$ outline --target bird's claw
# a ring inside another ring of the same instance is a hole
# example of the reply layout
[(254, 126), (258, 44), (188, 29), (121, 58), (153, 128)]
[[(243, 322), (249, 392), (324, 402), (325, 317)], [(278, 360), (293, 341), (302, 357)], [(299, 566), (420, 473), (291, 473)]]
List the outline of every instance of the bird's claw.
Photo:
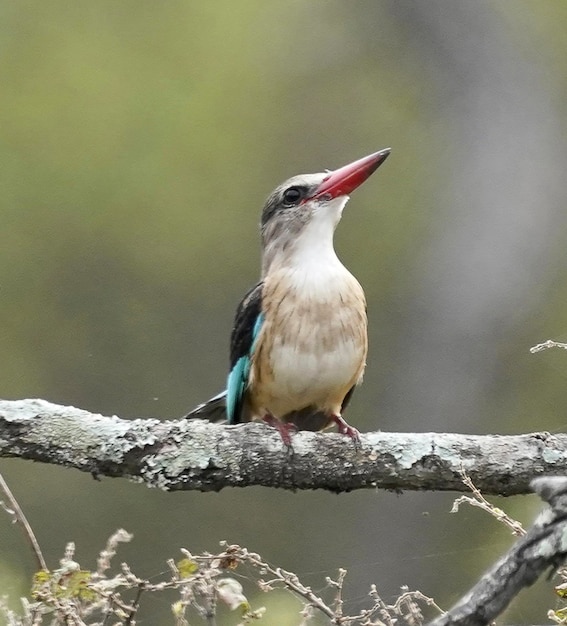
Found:
[(288, 450), (292, 450), (292, 445), (291, 440), (292, 434), (296, 433), (298, 429), (295, 424), (291, 423), (282, 422), (273, 416), (271, 415), (265, 415), (263, 419), (264, 422), (274, 428), (279, 432), (282, 441)]
[(356, 450), (359, 450), (361, 447), (360, 434), (358, 430), (347, 423), (342, 416), (338, 415), (333, 415), (333, 419), (338, 427), (338, 432), (351, 438)]

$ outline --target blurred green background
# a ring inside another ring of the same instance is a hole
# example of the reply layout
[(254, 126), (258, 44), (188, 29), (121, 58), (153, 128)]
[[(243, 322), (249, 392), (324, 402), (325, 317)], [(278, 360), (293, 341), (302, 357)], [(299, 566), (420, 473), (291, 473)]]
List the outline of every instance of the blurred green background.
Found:
[[(293, 174), (333, 168), (389, 145), (394, 151), (384, 167), (352, 197), (335, 237), (339, 255), (364, 286), (368, 297), (371, 345), (366, 378), (346, 417), (362, 430), (492, 432), (563, 431), (567, 424), (567, 355), (556, 350), (530, 356), (529, 347), (548, 338), (567, 338), (567, 222), (565, 176), (567, 157), (567, 4), (548, 0), (507, 3), (390, 0), (265, 2), (261, 0), (199, 2), (6, 0), (1, 6), (0, 35), (0, 395), (7, 399), (35, 397), (125, 417), (175, 418), (221, 389), (226, 376), (229, 333), (236, 304), (259, 274), (258, 219), (263, 200), (275, 185)], [(67, 540), (77, 542), (77, 559), (88, 569), (114, 529), (124, 527), (136, 536), (119, 554), (138, 574), (156, 579), (181, 548), (216, 551), (220, 539), (241, 543), (320, 590), (339, 567), (347, 567), (347, 610), (364, 607), (371, 582), (388, 603), (405, 583), (448, 607), (513, 541), (508, 532), (481, 512), (466, 509), (450, 516), (451, 494), (360, 492), (337, 496), (319, 492), (295, 494), (264, 489), (226, 490), (218, 494), (162, 493), (120, 480), (95, 480), (79, 472), (6, 459), (0, 467), (31, 522), (50, 565), (56, 566)], [(28, 589), (35, 564), (23, 537), (0, 515), (0, 590), (14, 602)], [(240, 572), (254, 606), (270, 606), (265, 624), (297, 625), (300, 604), (285, 594), (256, 592), (249, 572)], [(520, 623), (540, 623), (555, 602), (549, 584), (539, 585), (519, 600), (505, 619)], [(143, 600), (140, 624), (171, 624), (169, 596)], [(532, 496), (498, 502), (527, 524), (541, 505)]]

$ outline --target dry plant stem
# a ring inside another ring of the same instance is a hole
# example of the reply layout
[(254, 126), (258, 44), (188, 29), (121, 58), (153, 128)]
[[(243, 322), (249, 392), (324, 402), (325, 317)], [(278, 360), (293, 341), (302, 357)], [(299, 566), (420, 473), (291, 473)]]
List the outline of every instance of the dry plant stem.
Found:
[(0, 473), (0, 489), (4, 494), (9, 504), (9, 509), (5, 509), (13, 515), (15, 521), (22, 527), (27, 538), (32, 548), (38, 563), (40, 570), (48, 570), (45, 560), (43, 556), (38, 542), (28, 521), (2, 475)]
[(407, 588), (403, 588), (403, 593), (400, 597), (396, 602), (395, 607), (401, 601), (406, 601), (407, 597), (411, 597), (412, 601), (420, 601), (427, 605), (432, 607), (441, 615), (446, 612), (435, 602), (433, 598), (427, 596), (419, 591), (408, 591)]
[(530, 348), (530, 353), (536, 353), (552, 348), (556, 348), (567, 349), (567, 344), (554, 341), (555, 340), (547, 340), (544, 342), (536, 345)]
[(123, 529), (117, 529), (108, 540), (105, 548), (99, 554), (97, 561), (97, 570), (96, 572), (97, 576), (102, 577), (106, 571), (110, 568), (112, 558), (116, 555), (117, 549), (120, 543), (130, 542), (134, 536)]
[(274, 580), (261, 582), (260, 586), (266, 590), (270, 590), (273, 583), (277, 582), (281, 583), (290, 590), (306, 600), (310, 605), (319, 610), (329, 618), (333, 624), (340, 624), (333, 610), (328, 606), (324, 602), (321, 598), (314, 594), (310, 588), (303, 585), (295, 574), (278, 567), (274, 568), (266, 562), (257, 554), (249, 552), (239, 546), (229, 546), (226, 551), (227, 557), (236, 558), (241, 561), (250, 563), (259, 569), (268, 573), (274, 576)]
[(451, 513), (457, 513), (461, 504), (466, 503), (472, 506), (478, 507), (487, 512), (509, 528), (515, 536), (523, 536), (526, 532), (520, 522), (510, 517), (502, 510), (488, 502), (479, 489), (478, 489), (462, 467), (461, 472), (463, 483), (472, 491), (474, 498), (467, 496), (461, 496), (454, 501), (451, 511)]
[[(320, 611), (329, 619), (331, 624), (347, 626), (357, 624), (370, 626), (377, 624), (392, 626), (400, 622), (397, 617), (403, 618), (407, 624), (419, 626), (423, 623), (422, 614), (416, 601), (421, 601), (443, 613), (433, 600), (420, 592), (408, 591), (407, 587), (402, 588), (402, 593), (394, 605), (384, 603), (373, 584), (369, 593), (374, 605), (369, 609), (362, 610), (356, 615), (344, 615), (342, 593), (345, 578), (347, 573), (345, 569), (340, 569), (336, 580), (326, 579), (327, 585), (336, 589), (335, 597), (331, 607), (320, 597), (313, 593), (310, 587), (304, 586), (295, 574), (271, 565), (262, 559), (260, 555), (253, 553), (237, 545), (228, 546), (225, 541), (220, 543), (226, 548), (224, 553), (211, 558), (223, 560), (235, 559), (241, 562), (247, 562), (263, 573), (270, 573), (275, 578), (267, 581), (260, 580), (259, 585), (262, 590), (269, 591), (273, 590), (273, 585), (278, 583), (306, 601), (307, 605), (301, 613), (303, 620), (302, 624), (306, 623), (313, 613), (308, 609)], [(370, 620), (379, 614), (382, 621), (376, 622)]]
[(427, 605), (435, 608), (441, 615), (445, 612), (437, 605), (433, 599), (425, 595), (419, 591), (410, 591), (406, 585), (401, 588), (402, 593), (393, 605), (388, 607), (394, 614), (400, 617), (410, 626), (421, 626), (423, 623), (423, 615), (418, 602), (422, 602)]
[[(422, 602), (428, 606), (433, 607), (438, 613), (442, 614), (445, 612), (431, 598), (418, 591), (409, 591), (405, 585), (401, 589), (401, 593), (394, 603), (389, 605), (385, 603), (379, 595), (375, 585), (372, 585), (369, 595), (374, 602), (374, 606), (369, 609), (363, 609), (357, 615), (345, 617), (345, 623), (350, 624), (372, 625), (379, 624), (383, 626), (395, 626), (402, 623), (399, 618), (401, 618), (405, 624), (419, 626), (423, 625), (423, 616), (420, 608), (416, 602)], [(369, 621), (380, 614), (380, 622), (373, 622)]]
[(344, 604), (342, 596), (344, 582), (347, 572), (347, 570), (340, 568), (338, 572), (338, 576), (336, 581), (327, 576), (326, 580), (327, 584), (337, 589), (335, 599), (333, 606), (335, 615), (339, 618), (343, 618), (343, 604)]
[(133, 602), (129, 613), (127, 618), (125, 622), (125, 626), (131, 626), (136, 622), (134, 622), (136, 614), (138, 610), (141, 596), (145, 588), (145, 584), (141, 582), (138, 586), (138, 590), (135, 598)]

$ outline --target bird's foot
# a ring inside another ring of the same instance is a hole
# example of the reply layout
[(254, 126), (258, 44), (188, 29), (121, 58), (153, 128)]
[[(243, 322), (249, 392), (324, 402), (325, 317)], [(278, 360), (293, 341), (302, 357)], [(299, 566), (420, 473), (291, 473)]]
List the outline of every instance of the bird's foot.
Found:
[(278, 431), (284, 444), (288, 449), (292, 449), (291, 439), (292, 433), (296, 433), (298, 429), (293, 423), (288, 423), (282, 422), (273, 416), (268, 414), (263, 417), (263, 421), (274, 428)]
[(337, 424), (339, 433), (347, 436), (351, 438), (356, 449), (360, 449), (361, 445), (360, 438), (360, 434), (358, 430), (347, 423), (341, 415), (334, 414), (332, 417), (333, 421)]

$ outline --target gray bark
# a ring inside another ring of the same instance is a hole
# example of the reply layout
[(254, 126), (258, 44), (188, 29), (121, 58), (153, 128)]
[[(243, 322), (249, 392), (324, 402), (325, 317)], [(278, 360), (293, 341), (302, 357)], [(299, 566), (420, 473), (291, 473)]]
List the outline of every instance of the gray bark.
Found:
[(0, 401), (0, 457), (16, 457), (79, 469), (97, 476), (122, 477), (166, 490), (219, 490), (225, 487), (258, 485), (291, 489), (322, 489), (337, 492), (366, 488), (381, 488), (395, 490), (438, 490), (467, 491), (460, 478), (463, 468), (484, 494), (508, 495), (529, 493), (529, 482), (538, 475), (567, 473), (567, 436), (539, 433), (511, 436), (489, 435), (480, 436), (430, 433), (366, 433), (361, 435), (361, 446), (357, 450), (349, 438), (337, 434), (301, 432), (293, 435), (291, 451), (286, 448), (275, 430), (263, 424), (221, 425), (199, 420), (160, 421), (156, 419), (125, 420), (114, 416), (109, 417), (40, 400)]

